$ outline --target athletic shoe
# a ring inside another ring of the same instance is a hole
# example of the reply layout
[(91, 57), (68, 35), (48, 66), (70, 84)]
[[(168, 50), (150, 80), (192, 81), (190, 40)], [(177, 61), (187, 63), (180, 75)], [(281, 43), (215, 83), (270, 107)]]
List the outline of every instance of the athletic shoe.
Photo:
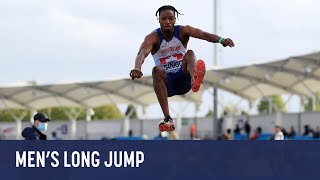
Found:
[(194, 70), (194, 74), (191, 81), (192, 87), (192, 91), (195, 92), (199, 91), (201, 85), (204, 77), (205, 76), (206, 68), (205, 64), (203, 60), (198, 60), (196, 63)]
[(166, 131), (173, 131), (175, 130), (175, 126), (173, 122), (173, 119), (169, 116), (167, 117), (162, 121), (159, 123), (159, 129), (161, 132)]

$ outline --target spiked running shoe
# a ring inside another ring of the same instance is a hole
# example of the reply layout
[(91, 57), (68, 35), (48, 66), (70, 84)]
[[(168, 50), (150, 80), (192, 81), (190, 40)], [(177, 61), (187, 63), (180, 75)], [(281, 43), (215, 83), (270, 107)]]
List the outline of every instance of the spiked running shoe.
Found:
[(194, 74), (191, 81), (192, 87), (192, 91), (195, 92), (199, 91), (201, 85), (204, 77), (205, 76), (206, 68), (205, 64), (203, 60), (198, 60), (196, 63), (194, 70)]
[(167, 117), (162, 121), (159, 123), (159, 129), (161, 132), (168, 131), (173, 131), (175, 130), (175, 126), (173, 122), (173, 119), (169, 116)]

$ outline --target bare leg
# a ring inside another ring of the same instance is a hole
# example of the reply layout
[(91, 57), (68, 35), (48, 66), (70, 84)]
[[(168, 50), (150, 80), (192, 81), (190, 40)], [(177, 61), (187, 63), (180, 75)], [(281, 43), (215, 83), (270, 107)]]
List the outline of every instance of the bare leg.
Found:
[(194, 70), (196, 62), (196, 57), (193, 51), (192, 50), (188, 50), (184, 57), (183, 56), (182, 65), (182, 69), (184, 73), (190, 73), (191, 78), (192, 77), (194, 73)]
[(166, 85), (166, 74), (163, 68), (156, 66), (153, 69), (152, 73), (153, 79), (153, 84), (154, 90), (156, 94), (160, 105), (164, 115), (164, 117), (166, 117), (170, 116), (169, 112), (167, 88)]

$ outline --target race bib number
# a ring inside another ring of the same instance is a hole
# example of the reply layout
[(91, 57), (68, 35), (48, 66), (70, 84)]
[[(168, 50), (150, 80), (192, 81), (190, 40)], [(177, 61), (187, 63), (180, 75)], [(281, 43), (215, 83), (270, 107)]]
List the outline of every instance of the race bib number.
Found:
[(179, 70), (182, 65), (182, 60), (183, 56), (182, 54), (178, 54), (176, 55), (170, 56), (163, 58), (160, 59), (161, 64), (167, 73), (174, 73), (178, 71), (179, 71)]

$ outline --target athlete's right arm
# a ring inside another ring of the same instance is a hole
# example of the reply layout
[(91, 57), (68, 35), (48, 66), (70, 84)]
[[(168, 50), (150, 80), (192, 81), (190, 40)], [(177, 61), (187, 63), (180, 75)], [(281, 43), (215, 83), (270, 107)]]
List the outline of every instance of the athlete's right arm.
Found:
[(152, 50), (155, 43), (156, 43), (157, 37), (158, 36), (154, 36), (156, 35), (152, 33), (145, 37), (144, 41), (141, 45), (138, 53), (136, 57), (135, 64), (135, 68), (130, 72), (130, 76), (133, 80), (136, 79), (137, 79), (143, 76), (143, 74), (141, 70), (142, 64), (143, 64), (145, 59), (149, 54)]

